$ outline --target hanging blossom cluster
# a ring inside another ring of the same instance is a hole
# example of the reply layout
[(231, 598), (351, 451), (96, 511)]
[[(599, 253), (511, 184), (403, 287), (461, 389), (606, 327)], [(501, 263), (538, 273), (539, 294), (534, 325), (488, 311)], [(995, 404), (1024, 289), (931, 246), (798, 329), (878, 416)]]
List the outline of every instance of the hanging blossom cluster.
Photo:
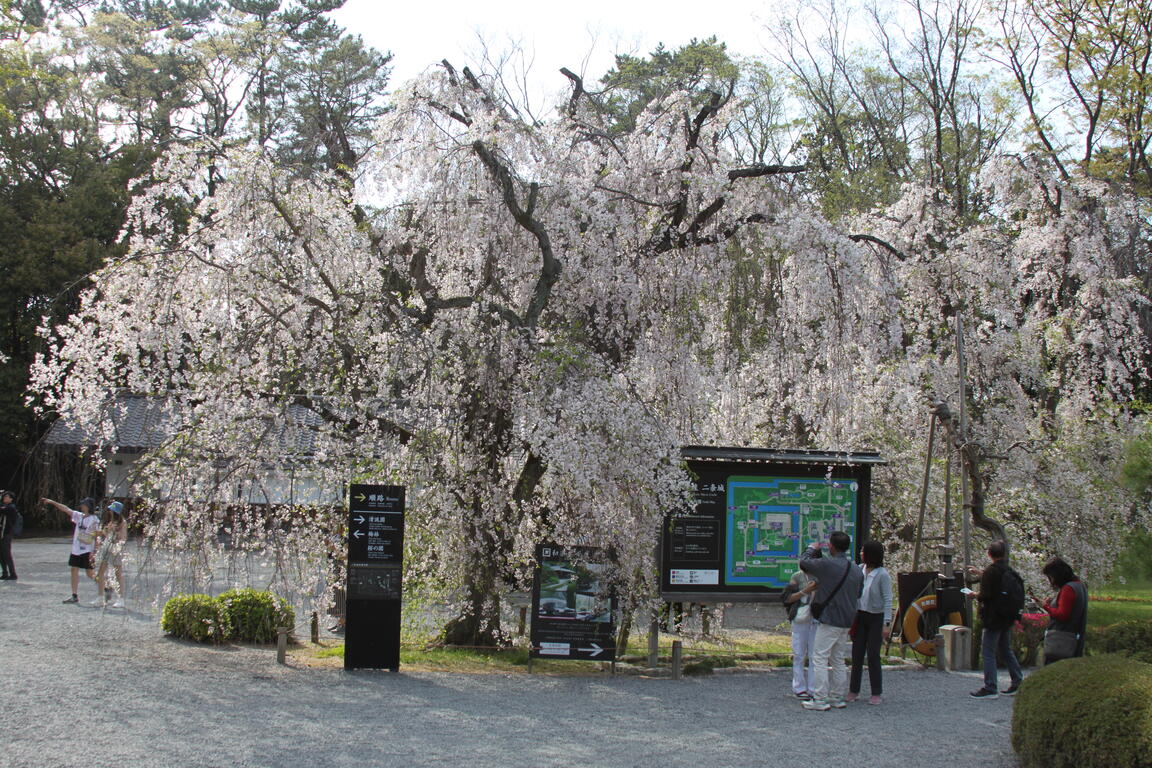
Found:
[[(958, 408), (959, 385), (956, 361), (956, 313), (962, 321), (966, 356), (970, 439), (980, 445), (987, 484), (986, 513), (1004, 523), (1024, 562), (1034, 565), (1052, 554), (1061, 554), (1090, 576), (1104, 576), (1110, 569), (1125, 531), (1148, 520), (1116, 480), (1124, 444), (1140, 427), (1130, 405), (1139, 388), (1148, 384), (1147, 303), (1139, 276), (1148, 272), (1151, 240), (1146, 213), (1133, 196), (1097, 181), (1080, 178), (1063, 180), (1042, 163), (1005, 157), (986, 166), (983, 179), (989, 210), (978, 222), (958, 220), (945, 199), (933, 190), (913, 186), (895, 206), (852, 223), (888, 244), (875, 250), (900, 289), (899, 320), (903, 342), (899, 354), (864, 380), (858, 401), (874, 422), (865, 430), (903, 462), (894, 466), (878, 496), (904, 506), (881, 510), (890, 536), (907, 523), (916, 505), (926, 436), (923, 402), (939, 398)], [(933, 498), (937, 527), (943, 505), (939, 486)]]
[[(616, 551), (618, 586), (634, 605), (654, 593), (652, 553), (662, 516), (690, 499), (678, 446), (704, 442), (882, 450), (892, 461), (873, 494), (882, 533), (891, 538), (913, 513), (928, 398), (956, 401), (953, 316), (960, 311), (967, 325), (973, 438), (1009, 459), (995, 465), (990, 506), (1035, 547), (1091, 558), (1128, 510), (1111, 485), (1091, 482), (1094, 454), (1113, 460), (1130, 418), (1122, 406), (1145, 378), (1139, 270), (1147, 267), (1147, 230), (1140, 210), (1107, 188), (1047, 178), (1040, 169), (1006, 162), (988, 170), (992, 210), (981, 222), (958, 221), (936, 190), (911, 187), (893, 207), (836, 227), (787, 189), (772, 166), (738, 167), (724, 149), (731, 107), (680, 93), (650, 106), (630, 134), (614, 134), (580, 88), (554, 121), (524, 121), (479, 78), (446, 66), (399, 91), (353, 191), (336, 178), (294, 179), (256, 148), (193, 147), (173, 150), (156, 170), (156, 183), (132, 205), (129, 252), (99, 272), (71, 322), (45, 331), (52, 348), (33, 368), (41, 405), (111, 441), (117, 393), (163, 398), (178, 429), (141, 464), (139, 483), (157, 501), (152, 537), (164, 546), (198, 554), (186, 561), (206, 580), (224, 553), (273, 570), (285, 585), (322, 603), (344, 568), (338, 501), (346, 482), (389, 482), (409, 486), (406, 591), (450, 600), (456, 640), (499, 640), (499, 594), (526, 582), (534, 546), (543, 540), (600, 545)], [(306, 477), (313, 496), (291, 505), (252, 508), (252, 499), (272, 498), (285, 477)]]
[(446, 68), (408, 86), (378, 130), (378, 148), (365, 162), (357, 195), (335, 178), (298, 179), (281, 171), (257, 148), (222, 149), (206, 145), (173, 150), (155, 171), (156, 182), (132, 205), (129, 252), (99, 272), (71, 322), (45, 331), (53, 347), (32, 373), (43, 406), (112, 442), (117, 394), (162, 398), (174, 421), (170, 439), (141, 463), (137, 485), (158, 500), (152, 535), (156, 542), (192, 553), (205, 580), (223, 552), (274, 553), (278, 575), (305, 593), (335, 582), (342, 566), (338, 515), (309, 503), (251, 511), (250, 502), (288, 475), (308, 478), (319, 506), (332, 505), (348, 481), (395, 482), (410, 487), (408, 582), (414, 589), (432, 585), (448, 596), (475, 638), (499, 632), (496, 596), (509, 585), (523, 585), (535, 543), (547, 539), (612, 547), (622, 589), (639, 598), (651, 593), (653, 540), (664, 512), (688, 499), (677, 450), (714, 397), (713, 361), (725, 346), (717, 331), (737, 233), (757, 229), (780, 241), (788, 237), (792, 205), (769, 168), (736, 169), (722, 148), (728, 114), (720, 102), (702, 105), (683, 94), (653, 106), (628, 136), (610, 136), (593, 104), (576, 98), (563, 118), (542, 126), (524, 122), (475, 77)]

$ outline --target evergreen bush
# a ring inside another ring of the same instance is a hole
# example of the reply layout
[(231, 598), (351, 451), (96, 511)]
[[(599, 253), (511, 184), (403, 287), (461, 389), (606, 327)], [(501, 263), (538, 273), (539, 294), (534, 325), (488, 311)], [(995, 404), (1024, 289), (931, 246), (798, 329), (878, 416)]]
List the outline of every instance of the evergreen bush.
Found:
[(231, 632), (226, 606), (206, 594), (176, 595), (165, 604), (161, 619), (161, 629), (172, 636), (197, 642), (218, 644), (224, 642)]
[(1152, 666), (1117, 654), (1064, 660), (1042, 668), (1026, 678), (1015, 700), (1012, 727), (1012, 744), (1023, 768), (1115, 768), (1152, 765)]
[(1129, 620), (1103, 627), (1088, 635), (1089, 647), (1093, 653), (1106, 654), (1121, 654), (1146, 663), (1152, 663), (1152, 620)]
[(229, 619), (231, 630), (228, 639), (260, 643), (275, 642), (279, 627), (293, 628), (295, 621), (295, 613), (291, 606), (284, 600), (267, 591), (261, 591), (250, 588), (237, 588), (223, 592), (216, 600), (222, 604)]

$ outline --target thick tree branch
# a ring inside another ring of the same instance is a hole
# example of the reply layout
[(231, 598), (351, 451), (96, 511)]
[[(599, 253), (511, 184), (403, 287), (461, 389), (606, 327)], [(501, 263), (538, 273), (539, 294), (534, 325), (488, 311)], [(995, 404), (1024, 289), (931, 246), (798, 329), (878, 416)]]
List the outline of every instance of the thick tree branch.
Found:
[(514, 177), (505, 164), (481, 141), (475, 141), (471, 146), (499, 186), (505, 206), (518, 224), (536, 239), (541, 255), (541, 269), (532, 298), (523, 319), (523, 324), (529, 327), (535, 326), (548, 303), (552, 289), (562, 272), (562, 265), (554, 254), (549, 234), (543, 225), (533, 215), (539, 186), (533, 182), (529, 187), (529, 206), (527, 210), (521, 206), (517, 198)]
[(579, 99), (584, 93), (584, 86), (582, 78), (563, 66), (559, 71), (573, 83), (573, 90), (568, 103), (567, 114), (571, 117), (575, 116)]
[(730, 170), (727, 175), (730, 181), (745, 178), (752, 178), (773, 175), (799, 173), (807, 172), (807, 165), (756, 164), (748, 167)]
[(849, 234), (849, 239), (854, 242), (866, 242), (878, 245), (891, 253), (900, 261), (906, 261), (908, 256), (889, 243), (877, 237), (867, 234)]

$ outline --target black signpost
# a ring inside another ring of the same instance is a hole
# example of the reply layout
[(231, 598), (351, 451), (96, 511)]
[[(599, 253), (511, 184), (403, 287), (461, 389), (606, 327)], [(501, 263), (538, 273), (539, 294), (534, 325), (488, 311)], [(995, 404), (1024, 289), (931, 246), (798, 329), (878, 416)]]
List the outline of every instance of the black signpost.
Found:
[(345, 669), (382, 668), (398, 671), (400, 646), (405, 489), (401, 486), (353, 484), (349, 488), (348, 515), (348, 570), (345, 627)]
[(604, 550), (588, 547), (572, 547), (544, 544), (537, 547), (537, 567), (534, 580), (530, 639), (531, 643), (530, 658), (566, 659), (614, 662), (616, 649), (615, 600), (613, 592), (604, 579), (611, 561)]

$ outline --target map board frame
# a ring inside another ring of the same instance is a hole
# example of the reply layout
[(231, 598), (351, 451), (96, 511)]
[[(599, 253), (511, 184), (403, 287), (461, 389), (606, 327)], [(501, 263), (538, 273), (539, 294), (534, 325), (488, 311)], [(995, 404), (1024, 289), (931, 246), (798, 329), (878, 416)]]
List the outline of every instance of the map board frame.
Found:
[(670, 602), (768, 602), (778, 599), (800, 553), (813, 540), (833, 529), (849, 531), (855, 556), (871, 525), (872, 467), (886, 463), (876, 452), (785, 451), (772, 449), (689, 446), (682, 449), (682, 458), (697, 487), (694, 509), (667, 513), (661, 528), (659, 548), (661, 598)]
[(598, 579), (599, 574), (608, 575), (613, 559), (610, 552), (601, 548), (544, 543), (537, 546), (532, 596), (529, 658), (615, 662), (616, 651), (616, 597), (614, 588)]

